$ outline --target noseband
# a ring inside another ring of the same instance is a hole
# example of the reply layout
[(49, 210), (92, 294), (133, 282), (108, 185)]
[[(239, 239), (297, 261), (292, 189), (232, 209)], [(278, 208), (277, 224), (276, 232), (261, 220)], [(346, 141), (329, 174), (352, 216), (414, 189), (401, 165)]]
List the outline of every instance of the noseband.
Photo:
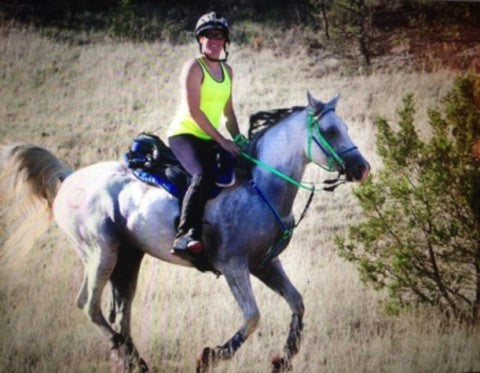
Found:
[(307, 111), (308, 145), (308, 159), (314, 163), (312, 156), (312, 142), (316, 144), (325, 155), (327, 158), (327, 167), (319, 164), (318, 165), (328, 171), (331, 172), (335, 171), (335, 162), (337, 163), (340, 173), (345, 173), (345, 162), (342, 157), (342, 156), (351, 151), (356, 150), (358, 146), (354, 146), (341, 152), (337, 152), (330, 144), (326, 138), (322, 134), (320, 130), (320, 125), (319, 123), (323, 116), (331, 111), (335, 111), (335, 107), (325, 105), (317, 115), (310, 107)]

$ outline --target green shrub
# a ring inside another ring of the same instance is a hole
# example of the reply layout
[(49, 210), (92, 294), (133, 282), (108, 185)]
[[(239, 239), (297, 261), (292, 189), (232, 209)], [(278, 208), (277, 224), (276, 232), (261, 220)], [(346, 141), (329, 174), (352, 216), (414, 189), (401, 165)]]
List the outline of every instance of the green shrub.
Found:
[(443, 100), (443, 110), (430, 109), (428, 113), (431, 132), (428, 141), (421, 141), (414, 124), (414, 97), (410, 94), (404, 98), (397, 130), (393, 129), (385, 119), (379, 118), (375, 122), (378, 129), (377, 150), (383, 161), (384, 168), (354, 192), (364, 212), (365, 220), (349, 228), (348, 238), (337, 237), (336, 242), (340, 255), (356, 264), (360, 271), (362, 279), (376, 288), (388, 290), (387, 309), (393, 313), (398, 313), (419, 304), (427, 304), (438, 308), (447, 316), (473, 322), (478, 321), (480, 304), (480, 163), (472, 154), (472, 148), (480, 135), (480, 112), (478, 96), (475, 91), (480, 85), (480, 77), (467, 76), (457, 79), (452, 90)]

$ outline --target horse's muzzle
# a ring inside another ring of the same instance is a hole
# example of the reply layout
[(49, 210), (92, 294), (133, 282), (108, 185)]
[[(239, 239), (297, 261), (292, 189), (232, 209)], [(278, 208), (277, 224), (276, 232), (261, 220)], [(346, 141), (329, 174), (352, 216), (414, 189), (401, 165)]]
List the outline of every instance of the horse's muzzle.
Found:
[(345, 160), (345, 168), (346, 180), (350, 182), (353, 181), (362, 183), (366, 181), (370, 171), (370, 164), (365, 160), (361, 154), (357, 153), (357, 154), (352, 156)]

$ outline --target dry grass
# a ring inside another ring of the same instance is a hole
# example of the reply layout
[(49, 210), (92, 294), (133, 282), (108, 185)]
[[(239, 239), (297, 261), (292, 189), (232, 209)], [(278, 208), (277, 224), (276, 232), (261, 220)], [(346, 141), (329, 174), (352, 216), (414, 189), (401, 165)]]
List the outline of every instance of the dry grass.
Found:
[[(102, 160), (117, 158), (125, 151), (134, 135), (147, 130), (163, 135), (179, 99), (177, 78), (182, 62), (196, 51), (196, 45), (174, 46), (162, 43), (142, 44), (120, 44), (104, 43), (82, 46), (56, 44), (29, 31), (16, 28), (0, 30), (0, 141), (29, 141), (52, 150), (74, 168)], [(294, 364), (295, 372), (352, 372), (455, 372), (480, 370), (480, 332), (453, 323), (446, 326), (432, 309), (420, 310), (415, 316), (387, 317), (379, 304), (381, 296), (361, 284), (354, 268), (337, 257), (332, 243), (333, 235), (346, 231), (348, 224), (359, 218), (360, 211), (349, 186), (342, 186), (333, 194), (318, 195), (308, 217), (297, 231), (282, 260), (293, 281), (304, 296), (306, 307), (304, 342)], [(101, 336), (73, 304), (81, 281), (81, 265), (63, 234), (53, 226), (38, 243), (27, 259), (14, 270), (0, 269), (0, 371), (11, 372), (102, 372), (110, 370), (108, 349)], [(262, 109), (306, 104), (305, 92), (309, 88), (317, 97), (327, 100), (340, 91), (342, 96), (338, 111), (350, 126), (352, 136), (375, 168), (381, 166), (374, 152), (375, 133), (371, 118), (380, 114), (392, 120), (403, 95), (411, 90), (417, 94), (419, 123), (426, 121), (425, 108), (436, 102), (451, 87), (453, 75), (444, 71), (432, 73), (398, 73), (351, 77), (322, 73), (321, 63), (313, 64), (299, 51), (297, 56), (277, 58), (272, 51), (239, 50), (232, 47), (231, 62), (235, 70), (234, 98), (242, 129), (246, 131), (249, 114)], [(215, 346), (229, 339), (240, 325), (241, 316), (224, 280), (147, 258), (143, 265), (133, 312), (133, 338), (154, 372), (192, 372), (196, 354), (205, 345)], [(260, 327), (231, 361), (220, 365), (214, 372), (267, 372), (270, 357), (282, 350), (291, 313), (280, 298), (254, 280), (254, 286), (262, 316)], [(312, 167), (307, 170), (306, 180), (321, 180), (328, 175)], [(299, 212), (307, 195), (300, 193), (294, 209)], [(4, 241), (6, 230), (2, 225), (0, 243)]]

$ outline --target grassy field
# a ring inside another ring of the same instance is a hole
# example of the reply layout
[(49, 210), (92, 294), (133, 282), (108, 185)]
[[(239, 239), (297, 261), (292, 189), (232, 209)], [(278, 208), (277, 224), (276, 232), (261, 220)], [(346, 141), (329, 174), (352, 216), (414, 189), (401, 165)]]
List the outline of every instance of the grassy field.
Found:
[[(28, 29), (5, 27), (0, 29), (0, 142), (24, 141), (46, 147), (75, 169), (99, 161), (119, 158), (127, 149), (132, 138), (141, 131), (153, 131), (162, 137), (179, 100), (178, 77), (183, 61), (198, 52), (196, 45), (173, 46), (166, 43), (125, 43), (106, 41), (80, 46), (72, 46), (53, 42)], [(391, 318), (384, 314), (381, 304), (382, 295), (364, 287), (352, 265), (339, 259), (334, 250), (333, 237), (361, 217), (351, 186), (342, 186), (332, 194), (321, 194), (316, 197), (308, 216), (296, 232), (289, 248), (282, 256), (285, 267), (295, 285), (304, 296), (306, 308), (303, 346), (293, 363), (295, 372), (455, 372), (480, 371), (480, 331), (454, 323), (445, 323), (432, 309), (422, 309), (413, 315)], [(0, 372), (105, 372), (110, 370), (108, 346), (96, 329), (73, 304), (82, 278), (82, 267), (65, 236), (53, 226), (17, 268), (0, 268)], [(260, 110), (306, 104), (306, 91), (310, 90), (318, 98), (328, 100), (339, 91), (343, 95), (337, 111), (349, 125), (352, 137), (371, 163), (374, 171), (382, 166), (375, 152), (375, 130), (371, 120), (379, 114), (394, 122), (396, 109), (407, 92), (416, 93), (420, 128), (427, 137), (426, 108), (437, 103), (452, 85), (455, 74), (442, 70), (431, 72), (375, 72), (369, 75), (343, 75), (338, 71), (331, 71), (322, 60), (313, 62), (299, 46), (290, 56), (279, 57), (275, 51), (240, 49), (232, 45), (230, 61), (235, 73), (234, 101), (242, 132), (247, 132), (249, 115)], [(137, 296), (134, 303), (132, 334), (142, 355), (154, 372), (190, 372), (194, 370), (195, 357), (202, 347), (222, 344), (231, 337), (241, 323), (241, 315), (224, 279), (147, 258), (142, 267)], [(262, 316), (260, 327), (231, 361), (219, 365), (214, 372), (268, 372), (270, 358), (283, 349), (291, 313), (284, 301), (254, 279), (253, 284)], [(306, 180), (320, 181), (328, 175), (311, 166), (307, 171)], [(298, 215), (308, 195), (300, 192), (294, 208)], [(9, 232), (2, 220), (0, 244)]]

